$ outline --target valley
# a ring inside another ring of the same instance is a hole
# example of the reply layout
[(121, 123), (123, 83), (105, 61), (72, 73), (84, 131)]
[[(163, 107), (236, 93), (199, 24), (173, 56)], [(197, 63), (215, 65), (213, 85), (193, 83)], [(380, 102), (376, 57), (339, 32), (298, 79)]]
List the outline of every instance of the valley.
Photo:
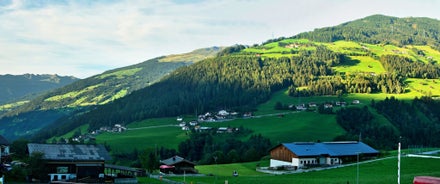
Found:
[[(391, 183), (396, 181), (395, 172), (397, 143), (402, 142), (405, 150), (413, 146), (440, 147), (440, 101), (440, 49), (438, 33), (440, 29), (439, 20), (412, 18), (402, 18), (375, 15), (329, 28), (317, 29), (287, 38), (283, 37), (250, 46), (238, 45), (197, 50), (191, 53), (159, 57), (134, 65), (112, 70), (74, 83), (42, 95), (26, 103), (5, 104), (1, 108), (13, 108), (0, 121), (0, 132), (13, 139), (23, 137), (34, 142), (66, 144), (103, 144), (112, 156), (111, 164), (141, 168), (158, 175), (159, 161), (178, 155), (196, 163), (196, 169), (206, 177), (165, 176), (166, 179), (182, 182), (212, 183), (228, 181), (232, 183), (354, 183), (355, 165), (333, 169), (276, 176), (257, 172), (256, 167), (269, 167), (270, 149), (282, 143), (305, 142), (361, 141), (380, 151), (379, 157), (386, 159), (360, 164), (362, 183)], [(403, 181), (410, 182), (415, 175), (440, 176), (437, 170), (439, 159), (403, 158)], [(198, 116), (209, 113), (217, 116), (220, 111), (237, 112), (236, 116), (220, 121), (213, 119), (202, 121)], [(422, 36), (414, 33), (425, 27), (433, 27), (430, 33)], [(187, 123), (197, 121), (197, 125), (185, 127), (179, 125), (183, 121)], [(387, 30), (390, 20), (397, 29), (391, 33)], [(239, 170), (240, 176), (234, 177), (230, 176), (233, 170)], [(156, 183), (150, 178), (138, 178), (147, 183)], [(106, 131), (116, 127), (119, 131)]]

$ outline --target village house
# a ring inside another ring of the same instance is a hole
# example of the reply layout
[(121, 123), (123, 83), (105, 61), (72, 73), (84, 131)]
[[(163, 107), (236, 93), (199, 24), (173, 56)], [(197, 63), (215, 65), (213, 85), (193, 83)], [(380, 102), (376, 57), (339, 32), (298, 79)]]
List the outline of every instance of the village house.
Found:
[(251, 117), (253, 116), (253, 113), (251, 112), (245, 112), (243, 115), (244, 118)]
[(230, 113), (225, 110), (220, 110), (217, 114), (217, 115), (222, 116), (228, 116), (229, 114)]
[(199, 172), (195, 169), (195, 163), (192, 162), (181, 157), (176, 155), (170, 158), (163, 160), (160, 161), (161, 165), (162, 164), (159, 169), (160, 169), (161, 172), (166, 174), (170, 173), (179, 174), (188, 174), (193, 173), (195, 174)]
[(121, 132), (126, 131), (127, 128), (123, 126), (120, 124), (115, 124), (112, 130), (114, 132)]
[(327, 104), (324, 104), (324, 108), (326, 109), (329, 108), (333, 108), (333, 105), (329, 103), (325, 103)]
[(0, 160), (1, 158), (0, 162), (1, 162), (0, 164), (7, 160), (9, 160), (10, 154), (10, 145), (9, 141), (2, 136), (0, 134)]
[(27, 147), (30, 156), (34, 153), (42, 153), (43, 158), (46, 162), (46, 167), (49, 173), (48, 174), (51, 182), (58, 181), (86, 182), (94, 183), (102, 181), (104, 179), (105, 161), (111, 160), (111, 158), (103, 145), (84, 145), (62, 144), (41, 144), (29, 143)]
[(197, 126), (199, 124), (198, 121), (194, 120), (193, 120), (189, 122), (190, 126)]
[(301, 105), (297, 105), (295, 106), (296, 110), (300, 111), (304, 111), (308, 109), (307, 108), (305, 104), (299, 104)]
[(195, 126), (195, 131), (202, 132), (207, 132), (212, 130), (214, 128), (210, 127), (205, 127), (199, 126)]
[(346, 102), (342, 101), (339, 101), (335, 102), (335, 104), (336, 106), (340, 106), (345, 107), (346, 106)]
[(367, 145), (361, 142), (348, 141), (350, 142), (335, 142), (313, 143), (308, 142), (302, 143), (283, 143), (271, 149), (270, 152), (271, 158), (270, 163), (270, 167), (275, 167), (286, 166), (293, 167), (298, 169), (310, 166), (326, 166), (337, 165), (342, 164), (344, 160), (354, 161), (360, 154), (364, 158), (376, 157), (379, 152)]

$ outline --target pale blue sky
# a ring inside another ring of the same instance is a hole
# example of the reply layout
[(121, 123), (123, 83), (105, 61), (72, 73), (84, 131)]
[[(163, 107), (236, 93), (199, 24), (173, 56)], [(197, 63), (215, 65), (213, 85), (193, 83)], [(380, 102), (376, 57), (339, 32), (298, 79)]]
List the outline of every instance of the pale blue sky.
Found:
[(98, 74), (107, 70), (134, 64), (159, 56), (187, 52), (200, 48), (215, 46), (227, 46), (235, 44), (245, 44), (250, 45), (263, 42), (273, 37), (290, 36), (317, 28), (336, 25), (374, 14), (381, 14), (400, 17), (428, 17), (440, 20), (440, 0), (291, 0), (144, 0), (0, 0), (0, 74), (21, 74), (26, 73), (71, 75), (82, 78)]

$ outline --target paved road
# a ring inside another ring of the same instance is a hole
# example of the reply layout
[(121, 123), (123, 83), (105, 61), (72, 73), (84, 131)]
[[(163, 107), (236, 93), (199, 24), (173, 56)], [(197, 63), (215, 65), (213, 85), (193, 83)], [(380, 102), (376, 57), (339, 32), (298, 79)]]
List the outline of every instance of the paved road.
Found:
[(156, 128), (167, 127), (171, 127), (175, 126), (173, 127), (178, 127), (178, 125), (172, 124), (166, 124), (168, 125), (164, 125), (148, 126), (144, 127), (132, 128), (127, 128), (127, 132), (128, 130), (132, 130), (147, 129)]

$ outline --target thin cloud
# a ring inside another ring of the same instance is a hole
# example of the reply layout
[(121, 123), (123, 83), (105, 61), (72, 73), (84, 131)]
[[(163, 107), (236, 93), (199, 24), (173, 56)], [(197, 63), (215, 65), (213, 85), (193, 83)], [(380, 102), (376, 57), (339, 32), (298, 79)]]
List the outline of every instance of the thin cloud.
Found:
[(101, 73), (107, 70), (134, 64), (158, 56), (186, 52), (203, 47), (261, 43), (274, 37), (290, 36), (319, 27), (330, 26), (377, 13), (399, 17), (420, 16), (440, 18), (439, 1), (387, 1), (371, 0), (367, 1), (351, 0), (307, 0), (301, 1), (279, 0), (268, 1), (262, 0), (251, 1), (245, 0), (193, 0), (189, 1), (173, 0), (148, 0), (99, 1), (77, 0), (49, 1), (14, 0), (12, 1), (0, 1), (0, 36), (0, 74), (45, 73), (77, 76), (82, 78)]

